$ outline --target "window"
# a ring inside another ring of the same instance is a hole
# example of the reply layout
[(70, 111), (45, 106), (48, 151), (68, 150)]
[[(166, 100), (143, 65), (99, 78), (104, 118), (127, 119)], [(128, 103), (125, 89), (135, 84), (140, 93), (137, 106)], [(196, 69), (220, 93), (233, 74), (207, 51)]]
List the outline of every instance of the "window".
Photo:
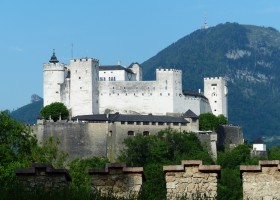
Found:
[(108, 136), (111, 137), (112, 135), (112, 131), (109, 131)]
[(79, 88), (82, 89), (82, 87)]
[(152, 122), (152, 125), (156, 125), (156, 122)]
[(170, 125), (169, 121), (168, 123), (167, 121), (166, 125)]
[(81, 79), (81, 77), (78, 78)]
[(134, 131), (128, 131), (127, 135), (130, 136), (134, 136)]
[(141, 125), (141, 122), (136, 122), (136, 125)]
[(217, 101), (214, 102), (217, 103)]
[(126, 123), (131, 125), (132, 124), (133, 126), (134, 122), (133, 121), (129, 121)]
[(143, 122), (143, 125), (149, 125), (149, 122)]
[(143, 136), (149, 136), (149, 131), (144, 131), (143, 134)]
[(160, 96), (162, 96), (162, 93), (160, 93)]
[(158, 125), (164, 125), (164, 123), (162, 122), (158, 122)]
[(178, 122), (174, 122), (173, 125), (174, 126), (178, 126), (180, 124)]
[(123, 121), (121, 121), (121, 124), (125, 124), (125, 122)]

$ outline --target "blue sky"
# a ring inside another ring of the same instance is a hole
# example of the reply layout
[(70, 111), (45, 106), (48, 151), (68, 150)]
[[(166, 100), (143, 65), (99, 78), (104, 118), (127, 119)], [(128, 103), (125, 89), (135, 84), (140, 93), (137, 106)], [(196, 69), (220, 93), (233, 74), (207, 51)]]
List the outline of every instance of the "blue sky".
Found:
[(200, 28), (203, 24), (206, 15), (209, 26), (214, 26), (221, 23), (230, 22), (237, 22), (241, 24), (249, 24), (263, 26), (270, 26), (280, 30), (280, 0), (274, 0), (154, 0), (66, 0), (0, 0), (0, 7), (0, 95), (0, 110), (8, 109), (13, 110), (30, 103), (30, 96), (35, 93), (43, 97), (43, 63), (48, 62), (54, 48), (58, 58), (61, 62), (68, 63), (71, 56), (71, 44), (73, 44), (73, 53), (75, 58), (84, 57), (90, 57), (99, 59), (101, 64), (115, 64), (120, 60), (123, 66), (135, 61), (141, 63), (153, 56), (161, 50), (182, 37)]

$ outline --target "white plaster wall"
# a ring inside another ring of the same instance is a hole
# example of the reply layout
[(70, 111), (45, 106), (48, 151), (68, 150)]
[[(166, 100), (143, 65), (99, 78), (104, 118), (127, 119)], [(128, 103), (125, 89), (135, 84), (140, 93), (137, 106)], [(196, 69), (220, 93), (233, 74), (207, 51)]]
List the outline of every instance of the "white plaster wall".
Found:
[(266, 151), (266, 145), (264, 144), (253, 144), (253, 150), (260, 151)]
[(94, 113), (98, 113), (99, 109), (98, 110), (99, 104), (98, 87), (99, 73), (99, 69), (98, 60), (92, 59), (74, 59), (70, 60), (70, 64), (69, 69), (71, 70), (70, 97), (71, 98), (70, 103), (71, 110), (72, 116), (83, 115), (89, 115)]
[(136, 75), (134, 74), (128, 73), (124, 70), (102, 70), (104, 71), (99, 71), (99, 78), (105, 78), (105, 81), (109, 81), (109, 77), (115, 77), (115, 80), (118, 81), (135, 81), (136, 79)]
[(56, 63), (46, 63), (48, 64), (44, 64), (44, 106), (48, 105), (54, 102), (61, 102), (60, 84), (64, 83), (65, 73), (65, 66), (64, 64)]
[(112, 113), (119, 112), (125, 114), (148, 114), (150, 113), (164, 115), (168, 112), (172, 112), (172, 96), (168, 96), (168, 92), (164, 91), (160, 92), (157, 88), (158, 85), (156, 81), (144, 81), (140, 82), (136, 81), (119, 81), (111, 82), (103, 81), (99, 83), (99, 89), (100, 93), (99, 97), (100, 99), (100, 103), (99, 112), (102, 113), (108, 112)]
[(70, 106), (70, 78), (66, 78), (63, 84), (60, 85), (61, 101), (68, 109), (72, 108)]
[(213, 78), (204, 78), (204, 95), (208, 98), (212, 111), (213, 114), (217, 116), (221, 114), (222, 114), (226, 117), (228, 117), (227, 104), (227, 90), (226, 81), (224, 78), (220, 77), (217, 77)]
[(138, 81), (142, 81), (142, 69), (138, 63), (134, 63), (131, 68), (131, 70), (132, 70), (135, 75), (136, 73), (136, 80)]

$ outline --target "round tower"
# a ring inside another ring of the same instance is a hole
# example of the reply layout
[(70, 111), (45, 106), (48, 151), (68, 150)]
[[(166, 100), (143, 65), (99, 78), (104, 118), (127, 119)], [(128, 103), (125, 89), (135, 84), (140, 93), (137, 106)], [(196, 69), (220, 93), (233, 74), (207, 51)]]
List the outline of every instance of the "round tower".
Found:
[(44, 106), (48, 105), (54, 102), (61, 102), (61, 84), (64, 83), (66, 72), (66, 66), (63, 64), (59, 63), (54, 50), (50, 60), (49, 59), (49, 63), (44, 63)]

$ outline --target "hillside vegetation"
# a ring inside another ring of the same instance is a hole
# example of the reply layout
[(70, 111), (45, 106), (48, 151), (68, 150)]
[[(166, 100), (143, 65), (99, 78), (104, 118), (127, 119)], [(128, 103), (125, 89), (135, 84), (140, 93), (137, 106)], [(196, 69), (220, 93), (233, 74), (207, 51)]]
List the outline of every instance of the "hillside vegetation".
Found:
[(203, 87), (203, 77), (216, 77), (221, 76), (226, 78), (228, 82), (229, 94), (228, 99), (229, 119), (229, 123), (243, 126), (245, 136), (249, 140), (264, 136), (264, 140), (270, 136), (276, 135), (276, 130), (280, 129), (280, 117), (279, 113), (280, 103), (278, 100), (280, 97), (279, 88), (280, 90), (280, 32), (272, 28), (268, 28), (249, 25), (242, 25), (235, 23), (225, 23), (206, 29), (196, 31), (180, 39), (163, 50), (153, 57), (149, 59), (142, 64), (144, 78), (149, 80), (155, 78), (155, 69), (159, 67), (166, 68), (175, 68), (183, 70), (183, 89), (189, 91), (195, 91)]

